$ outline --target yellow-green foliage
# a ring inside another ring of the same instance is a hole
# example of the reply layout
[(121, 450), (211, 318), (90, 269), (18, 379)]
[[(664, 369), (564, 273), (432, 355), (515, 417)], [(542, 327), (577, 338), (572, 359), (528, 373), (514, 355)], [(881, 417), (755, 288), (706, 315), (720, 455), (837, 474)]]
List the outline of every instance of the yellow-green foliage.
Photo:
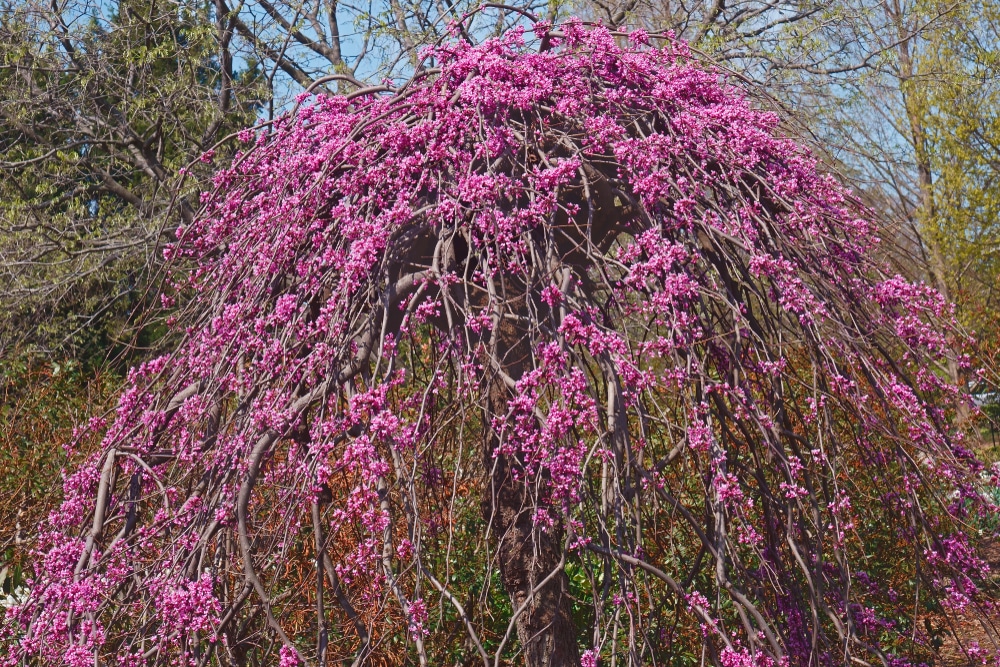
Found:
[[(58, 5), (17, 3), (0, 14), (0, 355), (16, 343), (33, 343), (52, 355), (101, 353), (133, 310), (147, 308), (148, 280), (160, 262), (162, 246), (176, 226), (192, 216), (198, 205), (197, 194), (215, 165), (197, 158), (221, 139), (254, 121), (262, 90), (257, 65), (244, 59), (237, 65), (227, 47), (226, 20), (218, 21), (210, 3), (123, 0), (107, 4), (73, 0)], [(218, 149), (218, 160), (232, 154), (228, 142)]]
[(927, 219), (928, 233), (935, 235), (946, 259), (949, 286), (963, 321), (978, 334), (986, 349), (996, 352), (1000, 330), (998, 315), (1000, 292), (1000, 42), (997, 31), (1000, 19), (1000, 5), (992, 0), (962, 4), (954, 10), (955, 15), (935, 37), (931, 48), (927, 48), (924, 68), (932, 73), (922, 85), (924, 98), (921, 110), (928, 130), (930, 160), (934, 174), (933, 209)]

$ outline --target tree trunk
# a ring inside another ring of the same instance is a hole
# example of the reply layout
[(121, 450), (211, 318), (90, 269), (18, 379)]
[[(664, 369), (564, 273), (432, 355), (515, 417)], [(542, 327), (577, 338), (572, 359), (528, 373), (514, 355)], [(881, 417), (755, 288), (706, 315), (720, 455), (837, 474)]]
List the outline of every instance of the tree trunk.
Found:
[[(543, 529), (535, 524), (535, 515), (540, 508), (531, 483), (524, 484), (523, 462), (515, 456), (496, 454), (501, 440), (492, 425), (493, 418), (503, 419), (507, 415), (513, 391), (498, 374), (489, 381), (484, 431), (484, 462), (490, 478), (483, 509), (493, 538), (497, 541), (500, 572), (515, 613), (524, 606), (515, 623), (523, 654), (523, 664), (527, 667), (580, 667), (580, 658), (576, 629), (572, 620), (568, 578), (563, 561), (565, 532), (561, 523)], [(574, 191), (565, 190), (562, 194), (580, 206), (574, 220), (558, 219), (568, 236), (555, 241), (555, 253), (565, 270), (576, 267), (575, 275), (585, 281), (590, 260), (579, 248), (604, 249), (636, 214), (631, 204), (620, 200), (608, 177), (590, 164), (583, 164), (589, 183), (589, 193), (581, 187)], [(506, 279), (501, 289), (495, 284), (491, 293), (507, 296), (503, 304), (491, 304), (500, 316), (491, 341), (495, 364), (510, 378), (519, 379), (531, 365), (532, 355), (529, 332), (519, 322), (527, 321), (527, 287)], [(575, 236), (584, 229), (585, 236)]]
[[(937, 214), (935, 206), (933, 174), (927, 133), (922, 116), (922, 102), (919, 89), (915, 87), (918, 75), (910, 51), (910, 42), (907, 31), (901, 23), (901, 14), (895, 14), (895, 19), (900, 40), (898, 46), (900, 88), (909, 126), (917, 171), (919, 192), (918, 228), (922, 228), (921, 240), (927, 247), (929, 254), (929, 273), (935, 287), (947, 302), (954, 302), (948, 279), (948, 270), (938, 237), (939, 230), (934, 227)], [(967, 378), (954, 357), (949, 355), (947, 361), (947, 372), (952, 383), (965, 390)], [(970, 416), (969, 408), (963, 396), (959, 396), (955, 403), (957, 424), (963, 428), (967, 426)]]
[[(562, 560), (564, 533), (561, 525), (543, 528), (534, 521), (538, 503), (531, 487), (523, 482), (523, 477), (515, 473), (524, 466), (516, 457), (496, 453), (501, 440), (492, 427), (492, 418), (507, 415), (511, 390), (497, 377), (490, 383), (484, 433), (484, 463), (490, 479), (483, 510), (493, 537), (497, 542), (499, 569), (514, 612), (523, 609), (516, 619), (516, 632), (522, 648), (525, 667), (579, 667), (580, 661), (576, 631), (571, 616), (568, 589), (569, 583)], [(498, 352), (505, 372), (513, 378), (521, 377), (530, 353), (525, 337), (509, 325), (502, 325), (497, 333)]]
[(561, 561), (563, 531), (552, 528), (544, 532), (536, 527), (533, 519), (534, 509), (527, 487), (510, 475), (510, 462), (499, 456), (491, 480), (491, 529), (499, 544), (499, 565), (505, 588), (511, 600), (513, 610), (524, 609), (516, 621), (516, 629), (523, 651), (525, 667), (578, 667), (580, 659), (576, 641), (576, 631), (571, 618), (567, 576)]

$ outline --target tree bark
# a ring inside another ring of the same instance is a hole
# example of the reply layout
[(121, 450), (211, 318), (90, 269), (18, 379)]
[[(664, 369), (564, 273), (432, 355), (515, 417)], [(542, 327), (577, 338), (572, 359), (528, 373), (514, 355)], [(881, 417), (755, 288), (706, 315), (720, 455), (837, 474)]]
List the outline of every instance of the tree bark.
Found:
[[(580, 663), (577, 634), (571, 615), (568, 578), (563, 568), (564, 531), (561, 525), (543, 528), (535, 523), (538, 501), (531, 488), (517, 472), (523, 469), (523, 462), (516, 457), (497, 453), (500, 442), (499, 434), (492, 427), (493, 418), (504, 418), (512, 392), (502, 379), (496, 377), (489, 385), (484, 433), (484, 460), (489, 480), (484, 511), (493, 538), (497, 541), (500, 573), (514, 613), (524, 607), (516, 619), (516, 633), (521, 645), (524, 665), (528, 667), (578, 667)], [(526, 338), (511, 325), (503, 324), (496, 333), (497, 352), (505, 373), (516, 379), (520, 377), (530, 358), (530, 350)]]
[[(524, 483), (524, 462), (517, 457), (498, 453), (500, 437), (493, 427), (493, 420), (506, 418), (513, 392), (498, 372), (489, 382), (484, 430), (484, 463), (489, 476), (484, 512), (492, 537), (497, 541), (500, 572), (514, 612), (524, 607), (515, 620), (525, 667), (580, 667), (578, 635), (572, 619), (568, 577), (564, 569), (565, 530), (560, 522), (543, 528), (535, 524), (535, 516), (541, 508), (532, 483)], [(586, 162), (582, 167), (589, 186), (566, 190), (561, 194), (580, 207), (574, 220), (557, 220), (567, 235), (556, 240), (556, 254), (566, 270), (576, 267), (575, 276), (585, 281), (590, 260), (579, 248), (604, 249), (637, 213), (623, 193), (615, 193), (608, 176)], [(492, 354), (502, 373), (517, 381), (533, 365), (529, 331), (520, 324), (530, 318), (515, 316), (527, 314), (528, 287), (507, 282), (500, 291), (495, 284), (493, 293), (504, 293), (507, 299), (498, 310), (515, 317), (500, 317), (492, 338)]]
[[(929, 273), (935, 287), (947, 302), (953, 303), (953, 297), (948, 278), (948, 270), (938, 237), (939, 230), (935, 228), (936, 209), (935, 204), (933, 174), (927, 133), (922, 115), (922, 104), (919, 98), (920, 92), (916, 87), (918, 76), (911, 52), (909, 33), (902, 24), (902, 12), (897, 10), (889, 15), (895, 20), (899, 37), (898, 47), (900, 89), (909, 126), (918, 178), (919, 198), (916, 227), (922, 228), (921, 240), (927, 247), (929, 255)], [(965, 390), (967, 379), (955, 358), (949, 354), (947, 361), (947, 371), (953, 384)], [(956, 420), (960, 427), (966, 427), (970, 418), (969, 407), (960, 395), (955, 402)]]

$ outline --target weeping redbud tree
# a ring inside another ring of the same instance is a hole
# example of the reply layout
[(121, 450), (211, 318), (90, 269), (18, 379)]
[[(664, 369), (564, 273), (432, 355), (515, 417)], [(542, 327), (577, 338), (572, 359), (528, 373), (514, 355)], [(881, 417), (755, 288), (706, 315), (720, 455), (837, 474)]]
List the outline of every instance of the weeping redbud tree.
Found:
[(215, 179), (202, 211), (173, 247), (177, 349), (134, 370), (111, 423), (89, 425), (104, 438), (98, 452), (66, 480), (64, 504), (41, 529), (37, 571), (27, 598), (8, 612), (3, 632), (8, 665), (461, 664), (551, 666), (707, 664), (729, 667), (917, 664), (930, 656), (946, 613), (990, 612), (995, 597), (977, 543), (993, 512), (981, 492), (989, 477), (949, 423), (961, 394), (944, 379), (960, 337), (939, 294), (889, 273), (879, 260), (873, 216), (741, 92), (679, 43), (572, 23), (535, 26), (538, 50), (519, 31), (474, 47), (460, 42), (433, 48), (410, 83), (307, 98), (268, 131), (244, 132), (249, 149)]

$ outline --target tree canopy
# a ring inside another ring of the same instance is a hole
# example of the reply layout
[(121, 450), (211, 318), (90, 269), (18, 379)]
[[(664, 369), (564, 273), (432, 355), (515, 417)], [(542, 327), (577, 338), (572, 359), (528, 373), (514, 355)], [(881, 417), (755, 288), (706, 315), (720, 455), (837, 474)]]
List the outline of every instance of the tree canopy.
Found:
[(9, 665), (30, 659), (46, 664), (317, 664), (372, 661), (400, 648), (412, 662), (553, 665), (711, 663), (715, 665), (914, 664), (924, 661), (933, 638), (920, 622), (927, 609), (989, 610), (995, 595), (973, 534), (996, 510), (979, 491), (986, 472), (950, 422), (963, 397), (948, 368), (967, 365), (949, 306), (934, 289), (898, 276), (879, 260), (877, 218), (782, 131), (777, 114), (762, 110), (718, 70), (697, 60), (680, 41), (570, 23), (534, 25), (535, 51), (519, 29), (475, 47), (457, 40), (426, 50), (410, 82), (367, 87), (342, 95), (302, 95), (294, 112), (241, 134), (246, 149), (224, 170), (169, 250), (172, 286), (163, 301), (182, 340), (175, 351), (135, 368), (110, 425), (94, 420), (78, 437), (101, 436), (100, 450), (66, 480), (64, 502), (42, 530), (37, 578), (3, 625)]

